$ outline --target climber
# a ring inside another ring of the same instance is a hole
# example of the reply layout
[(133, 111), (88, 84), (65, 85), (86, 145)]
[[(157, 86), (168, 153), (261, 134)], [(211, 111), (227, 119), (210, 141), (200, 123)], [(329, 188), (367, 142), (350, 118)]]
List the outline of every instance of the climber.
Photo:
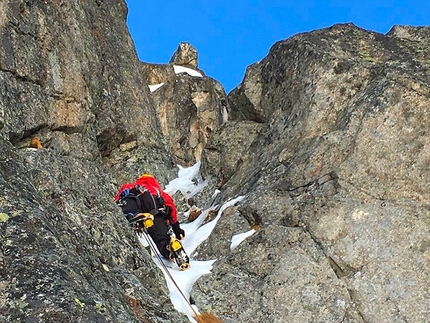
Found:
[(147, 231), (157, 247), (161, 255), (167, 259), (172, 259), (172, 254), (170, 251), (170, 237), (168, 233), (169, 225), (173, 230), (174, 234), (179, 241), (185, 236), (185, 232), (180, 227), (177, 217), (177, 211), (173, 200), (171, 196), (162, 190), (159, 184), (153, 176), (149, 174), (142, 174), (135, 182), (123, 184), (119, 190), (115, 197), (115, 201), (122, 209), (124, 215), (131, 224), (143, 220), (149, 219), (150, 225), (145, 225)]

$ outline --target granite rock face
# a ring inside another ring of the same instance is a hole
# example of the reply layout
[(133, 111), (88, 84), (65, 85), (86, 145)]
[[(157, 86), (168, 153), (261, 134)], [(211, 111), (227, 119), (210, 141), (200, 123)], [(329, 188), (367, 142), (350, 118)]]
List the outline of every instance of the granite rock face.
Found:
[(171, 64), (189, 67), (195, 69), (198, 67), (198, 54), (196, 48), (191, 45), (191, 44), (182, 42), (184, 43), (180, 43), (176, 51), (173, 55), (169, 63)]
[[(346, 24), (302, 34), (274, 44), (267, 57), (249, 68), (242, 84), (229, 95), (237, 123), (253, 122), (262, 126), (258, 134), (249, 137), (240, 162), (222, 189), (220, 199), (237, 196), (246, 196), (243, 205), (220, 219), (219, 228), (206, 244), (212, 248), (206, 252), (203, 247), (197, 252), (220, 259), (214, 274), (200, 279), (193, 295), (197, 303), (209, 303), (226, 322), (379, 322), (425, 322), (430, 302), (428, 277), (430, 216), (428, 181), (430, 153), (429, 136), (429, 29), (397, 26), (386, 35), (363, 30), (351, 24)], [(239, 212), (245, 205), (261, 216), (263, 224), (260, 230), (231, 252), (227, 243), (233, 235), (250, 229), (248, 222)], [(218, 151), (232, 151), (234, 137), (222, 128), (217, 136), (224, 138), (222, 143), (218, 142)], [(205, 165), (216, 183), (222, 182), (222, 162)], [(203, 154), (203, 160), (213, 161), (213, 152), (208, 145)]]
[[(197, 208), (203, 206), (216, 188), (220, 190), (214, 206), (243, 195), (243, 202), (225, 210), (210, 238), (198, 248), (195, 258), (217, 260), (212, 274), (199, 279), (191, 294), (199, 309), (212, 311), (225, 322), (425, 322), (429, 310), (430, 213), (428, 184), (429, 180), (429, 28), (396, 26), (386, 35), (370, 32), (348, 24), (301, 34), (274, 44), (266, 58), (248, 68), (242, 84), (227, 97), (221, 85), (197, 69), (197, 54), (180, 48), (169, 64), (139, 63), (125, 23), (127, 9), (123, 0), (100, 0), (92, 2), (60, 1), (13, 1), (0, 3), (0, 279), (0, 322), (189, 322), (170, 303), (163, 276), (129, 228), (112, 199), (119, 185), (146, 171), (154, 174), (163, 186), (175, 177), (175, 164), (190, 165), (201, 159), (203, 174), (211, 183), (195, 200)], [(229, 250), (232, 236), (254, 227), (258, 231), (233, 250)], [(174, 67), (181, 64), (201, 74), (190, 74)], [(43, 148), (30, 148), (31, 139), (38, 138)], [(184, 63), (181, 57), (196, 57), (194, 63)], [(165, 83), (154, 91), (152, 86)]]
[[(173, 309), (163, 277), (144, 248), (138, 243), (113, 200), (116, 189), (122, 181), (132, 179), (143, 171), (153, 172), (164, 185), (172, 173), (173, 162), (162, 134), (148, 86), (141, 75), (139, 62), (125, 24), (127, 10), (124, 1), (96, 1), (84, 4), (76, 1), (3, 1), (0, 5), (0, 188), (0, 239), (1, 251), (0, 274), (0, 322), (188, 322), (187, 318)], [(30, 140), (36, 136), (42, 143), (42, 149), (30, 148)]]
[(201, 153), (214, 132), (229, 120), (229, 107), (225, 91), (219, 82), (205, 75), (196, 69), (183, 69), (184, 66), (169, 64), (153, 64), (143, 63), (142, 67), (144, 76), (149, 85), (156, 85), (157, 87), (151, 94), (161, 126), (162, 133), (168, 140), (168, 145), (172, 152), (175, 163), (185, 166), (191, 166), (201, 159)]

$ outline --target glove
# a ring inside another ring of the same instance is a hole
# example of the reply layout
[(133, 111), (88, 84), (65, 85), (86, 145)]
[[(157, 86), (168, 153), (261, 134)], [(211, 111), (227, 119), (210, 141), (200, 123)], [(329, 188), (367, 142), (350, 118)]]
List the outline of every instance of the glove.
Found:
[(177, 239), (182, 240), (185, 236), (185, 231), (180, 228), (179, 223), (180, 222), (177, 222), (171, 225)]

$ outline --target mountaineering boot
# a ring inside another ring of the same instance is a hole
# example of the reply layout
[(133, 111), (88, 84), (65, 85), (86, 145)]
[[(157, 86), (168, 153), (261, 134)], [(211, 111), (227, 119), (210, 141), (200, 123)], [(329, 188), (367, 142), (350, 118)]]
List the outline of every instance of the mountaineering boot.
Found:
[(170, 243), (168, 247), (166, 248), (170, 251), (170, 255), (169, 257), (170, 259), (175, 261), (181, 271), (182, 271), (186, 270), (190, 268), (189, 258), (182, 246), (181, 242), (177, 239), (176, 238), (174, 234), (172, 229), (169, 230), (170, 238)]
[(182, 271), (186, 270), (190, 268), (189, 258), (182, 246), (182, 244), (176, 238), (172, 238), (169, 248), (171, 253), (170, 258), (174, 258), (173, 259), (176, 263), (181, 271)]

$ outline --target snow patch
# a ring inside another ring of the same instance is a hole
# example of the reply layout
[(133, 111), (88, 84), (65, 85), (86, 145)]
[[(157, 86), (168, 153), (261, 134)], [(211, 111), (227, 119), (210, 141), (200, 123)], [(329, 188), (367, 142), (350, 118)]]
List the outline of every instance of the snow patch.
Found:
[[(213, 264), (217, 259), (202, 261), (193, 260), (191, 255), (200, 244), (208, 238), (226, 208), (234, 205), (245, 198), (240, 196), (222, 205), (214, 219), (202, 226), (211, 209), (216, 209), (217, 206), (202, 211), (201, 215), (193, 222), (181, 224), (181, 228), (185, 230), (186, 235), (182, 242), (182, 246), (190, 258), (190, 269), (184, 271), (180, 271), (176, 264), (162, 258), (163, 264), (161, 264), (158, 258), (153, 254), (153, 260), (162, 271), (165, 277), (170, 294), (170, 298), (176, 310), (188, 316), (190, 322), (197, 323), (193, 317), (199, 312), (196, 306), (189, 303), (189, 298), (191, 289), (196, 280), (200, 277), (211, 272)], [(179, 169), (177, 178), (171, 181), (166, 185), (165, 192), (172, 195), (177, 191), (181, 191), (187, 198), (191, 198), (209, 183), (203, 180), (200, 174), (200, 161), (191, 167), (185, 168), (178, 165)], [(145, 237), (139, 238), (140, 242), (146, 247), (148, 244)], [(246, 237), (242, 235), (242, 239), (236, 238), (236, 245)], [(214, 198), (220, 191), (216, 191), (213, 196)], [(168, 272), (163, 268), (167, 268)], [(172, 277), (175, 282), (172, 281)]]
[(153, 92), (165, 84), (163, 83), (165, 82), (157, 84), (151, 85), (149, 85), (149, 88), (151, 93)]
[(255, 229), (251, 229), (251, 230), (244, 233), (238, 234), (232, 237), (230, 248), (231, 252), (232, 251), (244, 240), (250, 236), (252, 236), (256, 231)]
[(197, 163), (192, 166), (187, 168), (177, 165), (179, 169), (178, 174), (178, 178), (171, 181), (169, 183), (165, 188), (165, 192), (172, 196), (178, 191), (182, 191), (181, 192), (187, 200), (192, 197), (204, 188), (208, 183), (208, 181), (203, 179), (199, 172), (201, 163), (199, 160)]
[(184, 67), (185, 66), (174, 65), (174, 68), (175, 74), (183, 73), (184, 72), (189, 74), (190, 76), (203, 77), (203, 75), (199, 72), (190, 68)]

